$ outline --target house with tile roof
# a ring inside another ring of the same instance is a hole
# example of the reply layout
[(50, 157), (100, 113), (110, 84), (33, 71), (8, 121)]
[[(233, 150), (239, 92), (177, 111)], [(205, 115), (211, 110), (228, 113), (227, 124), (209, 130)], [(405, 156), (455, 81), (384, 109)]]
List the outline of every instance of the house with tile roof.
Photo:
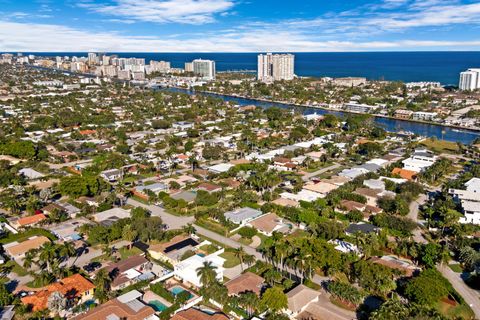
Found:
[(207, 313), (197, 309), (193, 308), (189, 308), (189, 309), (181, 311), (175, 314), (171, 319), (172, 320), (227, 320), (230, 318), (225, 315), (226, 314), (220, 313)]
[(160, 319), (155, 314), (155, 310), (142, 301), (143, 294), (138, 291), (133, 290), (96, 307), (85, 313), (77, 316), (72, 319), (77, 320), (118, 320), (122, 319), (135, 320), (156, 320)]
[(287, 297), (288, 305), (288, 313), (293, 317), (299, 314), (308, 307), (311, 303), (317, 302), (321, 293), (317, 291), (307, 287), (305, 285), (301, 284), (286, 293)]
[(32, 307), (32, 311), (41, 311), (49, 308), (49, 299), (53, 293), (58, 292), (66, 299), (67, 308), (73, 307), (80, 302), (92, 299), (95, 287), (96, 286), (79, 274), (75, 274), (65, 278), (40, 289), (33, 294), (21, 298), (22, 304), (29, 305)]
[(265, 285), (265, 279), (262, 277), (251, 272), (246, 272), (232, 279), (225, 283), (225, 287), (227, 288), (229, 296), (233, 296), (238, 295), (245, 292), (252, 292), (259, 296), (262, 290)]
[(17, 242), (17, 241), (6, 244), (3, 246), (5, 251), (11, 258), (15, 260), (22, 259), (29, 250), (36, 249), (40, 248), (43, 244), (50, 242), (48, 238), (44, 236), (33, 236), (21, 242)]

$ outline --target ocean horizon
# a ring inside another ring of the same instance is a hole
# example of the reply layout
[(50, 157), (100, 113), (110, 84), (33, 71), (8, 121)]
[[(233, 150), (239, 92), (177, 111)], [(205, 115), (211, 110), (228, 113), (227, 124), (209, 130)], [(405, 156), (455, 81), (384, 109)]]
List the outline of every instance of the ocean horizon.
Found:
[[(422, 81), (432, 81), (439, 82), (443, 85), (458, 85), (459, 73), (469, 68), (480, 67), (480, 51), (400, 51), (398, 52), (289, 52), (295, 54), (295, 72), (298, 76), (311, 77), (365, 77), (370, 80), (381, 80), (411, 82)], [(198, 58), (215, 60), (217, 71), (256, 70), (258, 53), (254, 52), (244, 53), (216, 53), (206, 52), (184, 53), (174, 53), (110, 52), (106, 54), (115, 54), (121, 57), (130, 57), (145, 58), (147, 63), (151, 60), (163, 60), (171, 62), (172, 67), (183, 67), (184, 63)], [(24, 54), (32, 54), (46, 56), (66, 55), (71, 56), (86, 56), (87, 52), (24, 52)]]

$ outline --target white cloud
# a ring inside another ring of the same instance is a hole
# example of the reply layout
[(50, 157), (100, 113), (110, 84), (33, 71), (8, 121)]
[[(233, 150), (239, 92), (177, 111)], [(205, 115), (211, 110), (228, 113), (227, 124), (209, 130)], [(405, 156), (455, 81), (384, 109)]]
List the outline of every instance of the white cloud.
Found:
[(279, 30), (273, 34), (270, 29), (259, 29), (255, 31), (249, 27), (244, 29), (233, 29), (223, 33), (200, 35), (181, 39), (126, 36), (116, 32), (89, 32), (58, 25), (25, 23), (6, 21), (0, 21), (0, 51), (11, 51), (79, 52), (87, 51), (124, 52), (226, 52), (303, 51), (307, 52), (338, 51), (405, 50), (432, 50), (436, 49), (453, 50), (462, 50), (475, 48), (480, 49), (480, 38), (469, 41), (419, 41), (410, 39), (398, 41), (346, 41), (330, 40), (326, 41), (314, 40), (310, 36), (295, 32)]
[(233, 0), (115, 0), (111, 5), (98, 4), (89, 0), (87, 1), (82, 1), (77, 5), (91, 11), (106, 15), (126, 18), (132, 20), (147, 22), (162, 23), (166, 23), (203, 24), (215, 21), (214, 15), (225, 13), (234, 6)]

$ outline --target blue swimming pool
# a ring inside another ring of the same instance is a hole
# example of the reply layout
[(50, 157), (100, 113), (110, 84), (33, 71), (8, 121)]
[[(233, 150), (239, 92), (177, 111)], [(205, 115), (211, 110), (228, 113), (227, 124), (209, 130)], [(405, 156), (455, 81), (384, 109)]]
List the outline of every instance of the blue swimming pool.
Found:
[(153, 300), (148, 303), (155, 311), (160, 312), (161, 312), (167, 309), (168, 307), (161, 302), (157, 300)]
[(182, 288), (182, 287), (177, 286), (175, 287), (174, 287), (169, 290), (173, 295), (177, 296), (179, 294), (183, 292), (188, 292), (189, 294), (189, 299), (193, 297), (193, 295), (188, 291)]

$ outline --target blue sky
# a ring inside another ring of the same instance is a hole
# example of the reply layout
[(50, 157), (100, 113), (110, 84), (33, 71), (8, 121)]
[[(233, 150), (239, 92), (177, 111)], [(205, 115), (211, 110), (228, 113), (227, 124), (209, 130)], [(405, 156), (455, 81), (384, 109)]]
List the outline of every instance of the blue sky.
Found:
[(0, 51), (39, 51), (68, 52), (83, 51), (130, 52), (238, 52), (291, 51), (295, 52), (356, 51), (480, 50), (480, 0), (381, 0), (373, 1), (349, 0), (118, 0), (0, 0)]

